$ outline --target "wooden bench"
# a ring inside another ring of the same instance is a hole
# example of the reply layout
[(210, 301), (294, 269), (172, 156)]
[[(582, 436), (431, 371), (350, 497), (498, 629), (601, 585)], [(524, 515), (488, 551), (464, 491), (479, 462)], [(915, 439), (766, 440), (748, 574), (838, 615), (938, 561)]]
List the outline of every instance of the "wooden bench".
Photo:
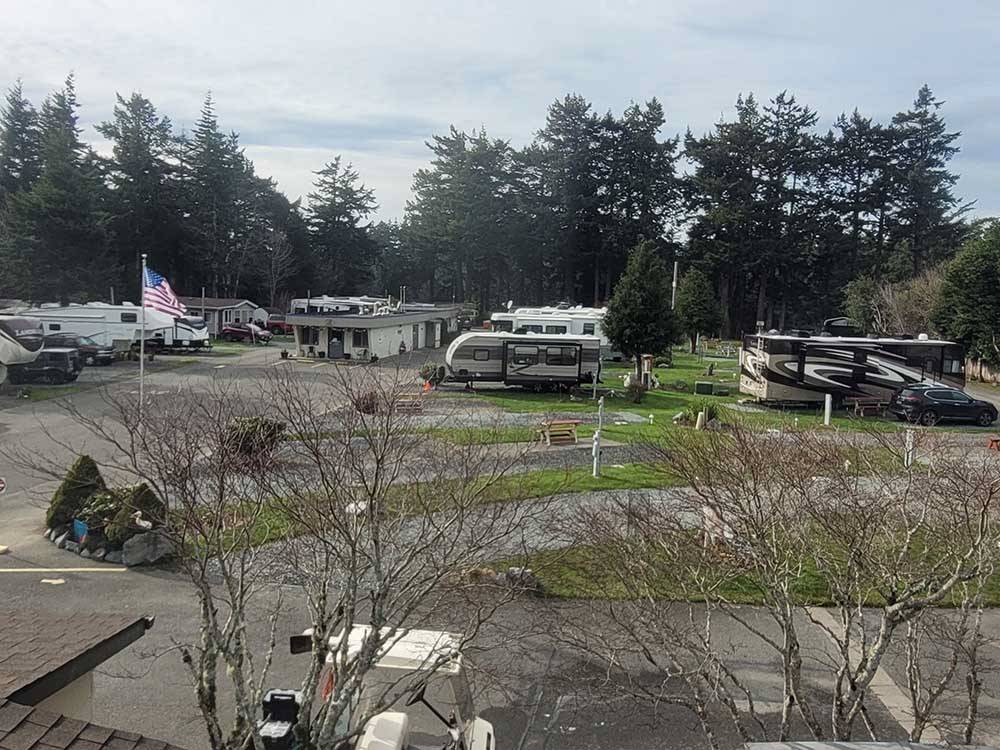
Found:
[(423, 407), (422, 394), (418, 393), (414, 394), (402, 394), (398, 396), (395, 402), (395, 409), (398, 413), (419, 414), (423, 414)]
[(859, 398), (855, 399), (844, 400), (850, 409), (852, 408), (855, 416), (863, 417), (870, 416), (882, 416), (888, 405), (886, 401), (874, 398)]
[(563, 444), (578, 444), (577, 426), (582, 422), (578, 420), (549, 420), (544, 422), (537, 428), (537, 432), (542, 440), (549, 446)]
[(1000, 436), (994, 436), (989, 438), (988, 444), (987, 446), (989, 450), (1000, 452)]

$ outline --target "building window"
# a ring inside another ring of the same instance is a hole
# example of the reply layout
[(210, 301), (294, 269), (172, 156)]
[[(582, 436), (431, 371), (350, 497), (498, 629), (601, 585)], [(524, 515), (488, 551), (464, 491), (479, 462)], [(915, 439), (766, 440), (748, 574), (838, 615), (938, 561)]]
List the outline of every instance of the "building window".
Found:
[(959, 359), (948, 358), (946, 357), (943, 363), (943, 374), (962, 374), (964, 370), (964, 362)]
[(564, 334), (568, 331), (566, 326), (552, 325), (546, 325), (545, 328), (545, 334)]
[(473, 353), (473, 357), (474, 361), (479, 361), (481, 362), (489, 360), (489, 349), (474, 349)]
[(205, 312), (205, 316), (204, 318), (206, 323), (210, 323), (212, 320), (213, 315), (212, 311), (207, 311)]
[(228, 323), (232, 322), (232, 310), (227, 309), (223, 311), (223, 322)]
[(546, 351), (546, 364), (553, 366), (569, 366), (576, 365), (577, 360), (576, 349), (571, 347), (548, 347)]
[(367, 329), (353, 329), (352, 342), (354, 348), (369, 348), (369, 335)]
[(585, 322), (582, 329), (583, 335), (595, 335), (595, 323), (591, 322)]
[(138, 318), (137, 313), (128, 312), (126, 313), (121, 313), (120, 316), (121, 322), (128, 323), (132, 323), (137, 322)]
[(538, 358), (538, 352), (536, 347), (532, 346), (518, 346), (514, 347), (513, 360), (513, 364), (525, 366), (537, 364)]

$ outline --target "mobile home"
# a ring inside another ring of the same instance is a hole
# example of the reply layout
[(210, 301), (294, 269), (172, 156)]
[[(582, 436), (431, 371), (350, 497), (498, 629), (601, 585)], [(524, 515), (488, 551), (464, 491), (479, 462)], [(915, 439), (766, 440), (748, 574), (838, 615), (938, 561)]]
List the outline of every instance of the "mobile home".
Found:
[(963, 346), (950, 341), (935, 340), (922, 335), (916, 339), (848, 337), (794, 332), (790, 334), (769, 333), (745, 336), (740, 354), (740, 391), (761, 401), (776, 402), (822, 402), (828, 392), (838, 401), (847, 398), (878, 398), (887, 400), (895, 390), (917, 382), (960, 388), (965, 384)]
[(589, 383), (600, 376), (600, 338), (592, 336), (520, 334), (497, 331), (466, 333), (456, 338), (446, 351), (445, 362), (449, 379), (458, 382), (501, 382), (505, 384), (538, 388), (575, 385)]

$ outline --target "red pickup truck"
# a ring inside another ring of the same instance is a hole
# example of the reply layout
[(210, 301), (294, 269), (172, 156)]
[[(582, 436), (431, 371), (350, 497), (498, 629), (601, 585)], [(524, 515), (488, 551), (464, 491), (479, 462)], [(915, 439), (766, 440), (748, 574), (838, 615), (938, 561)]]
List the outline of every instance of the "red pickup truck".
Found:
[(266, 344), (270, 341), (273, 335), (270, 331), (260, 327), (253, 323), (243, 323), (241, 322), (228, 324), (223, 327), (220, 336), (222, 340), (234, 342), (244, 342)]
[(266, 324), (266, 328), (274, 335), (291, 335), (293, 332), (293, 326), (286, 322), (284, 314), (269, 314)]

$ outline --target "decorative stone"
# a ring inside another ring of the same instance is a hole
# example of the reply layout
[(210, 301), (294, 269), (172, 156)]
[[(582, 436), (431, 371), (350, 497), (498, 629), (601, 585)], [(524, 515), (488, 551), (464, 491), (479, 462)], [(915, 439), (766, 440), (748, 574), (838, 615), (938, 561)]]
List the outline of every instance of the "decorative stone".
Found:
[(54, 542), (59, 549), (64, 549), (69, 540), (70, 534), (67, 530), (57, 537)]
[(0, 545), (0, 555), (3, 555), (8, 553), (10, 548), (9, 547), (9, 546), (4, 545)]
[(85, 548), (81, 548), (83, 549), (80, 549), (79, 554), (81, 558), (88, 559), (92, 556), (90, 551)]
[(174, 543), (158, 530), (155, 530), (133, 536), (124, 543), (122, 553), (122, 562), (127, 566), (133, 566), (154, 563), (174, 553)]
[(51, 536), (53, 529), (49, 528), (46, 528), (43, 534), (43, 537), (47, 539), (51, 539)]
[(80, 550), (80, 544), (74, 540), (65, 539), (61, 547), (71, 552), (78, 553)]
[(542, 594), (543, 590), (542, 585), (531, 569), (520, 567), (510, 567), (507, 571), (505, 575), (506, 582), (508, 586), (537, 594)]
[(96, 560), (103, 560), (108, 552), (103, 548), (99, 548), (92, 553), (92, 558)]
[(111, 550), (106, 553), (104, 557), (104, 561), (113, 564), (121, 564), (123, 559), (123, 555), (121, 550)]

